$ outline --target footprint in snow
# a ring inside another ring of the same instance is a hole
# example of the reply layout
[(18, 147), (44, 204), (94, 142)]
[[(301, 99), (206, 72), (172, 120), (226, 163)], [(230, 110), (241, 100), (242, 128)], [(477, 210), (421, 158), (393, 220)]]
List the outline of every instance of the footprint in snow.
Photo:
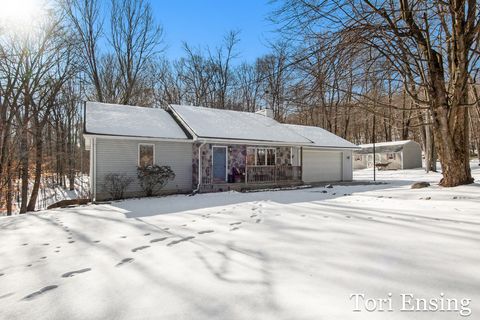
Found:
[(235, 223), (230, 223), (231, 226), (238, 225), (239, 225), (243, 222), (233, 222)]
[(10, 293), (5, 294), (1, 296), (0, 295), (0, 299), (3, 299), (11, 296), (14, 295), (14, 292), (10, 292)]
[(46, 246), (51, 245), (48, 243), (44, 243), (41, 245)]
[(29, 244), (27, 243), (23, 243), (22, 246), (27, 246)]
[(123, 239), (128, 237), (126, 236), (122, 236), (119, 238), (123, 238)]
[(76, 242), (73, 240), (67, 242), (70, 243), (70, 244)]
[(77, 270), (69, 272), (66, 273), (62, 275), (63, 278), (72, 277), (76, 275), (77, 274), (84, 273), (92, 270), (90, 269), (92, 268), (85, 268), (83, 269)]
[(163, 230), (167, 231), (171, 228), (166, 227), (168, 228), (163, 228)]
[(125, 264), (133, 262), (135, 260), (132, 258), (126, 258), (120, 261), (120, 262), (116, 264), (116, 267), (119, 267)]
[(182, 238), (178, 240), (171, 241), (171, 242), (166, 245), (168, 246), (172, 246), (178, 244), (182, 242), (188, 241), (195, 238), (194, 236), (187, 236), (189, 237)]
[(56, 253), (59, 253), (61, 251), (59, 250), (55, 250)]
[(71, 237), (66, 238), (69, 240), (70, 240), (73, 238)]
[(351, 216), (346, 216), (346, 218), (351, 218)]
[(253, 214), (249, 217), (252, 218), (257, 217), (257, 215), (255, 214)]
[(150, 233), (145, 233), (144, 236), (148, 236), (152, 234)]
[(150, 243), (154, 243), (166, 240), (168, 237), (161, 237), (163, 238), (158, 238), (150, 240)]
[(43, 260), (47, 258), (48, 257), (44, 256), (39, 259), (42, 259)]
[(0, 277), (4, 275), (4, 273), (0, 273)]
[(141, 247), (137, 247), (131, 250), (132, 252), (136, 252), (142, 250), (143, 250), (150, 247), (151, 246), (139, 246)]
[(235, 228), (231, 228), (230, 231), (234, 231), (239, 229), (239, 227), (233, 227)]
[(202, 230), (204, 231), (199, 231), (198, 234), (203, 234), (212, 233), (215, 231), (213, 230)]
[(35, 298), (40, 295), (44, 294), (44, 293), (52, 290), (58, 288), (58, 286), (56, 285), (50, 285), (43, 288), (38, 291), (32, 293), (24, 297), (22, 300), (31, 300)]
[(181, 225), (181, 227), (186, 227), (187, 225), (188, 224), (185, 224)]
[(100, 243), (102, 241), (98, 240), (96, 240), (92, 242), (96, 243)]
[(261, 221), (261, 219), (257, 219), (256, 222), (256, 223), (260, 223)]

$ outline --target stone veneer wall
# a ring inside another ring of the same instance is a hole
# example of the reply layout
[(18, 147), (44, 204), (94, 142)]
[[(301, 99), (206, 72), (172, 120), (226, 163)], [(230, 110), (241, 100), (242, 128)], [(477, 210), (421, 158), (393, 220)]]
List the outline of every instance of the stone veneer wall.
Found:
[[(241, 173), (245, 172), (246, 163), (247, 147), (251, 147), (246, 145), (231, 144), (227, 145), (213, 144), (205, 144), (202, 148), (201, 154), (202, 160), (202, 177), (210, 176), (212, 172), (212, 150), (213, 146), (224, 146), (228, 148), (227, 152), (228, 156), (228, 174), (232, 174), (232, 168), (235, 167)], [(192, 182), (194, 190), (198, 184), (198, 172), (199, 156), (198, 151), (201, 143), (194, 143), (192, 146)], [(291, 156), (291, 147), (276, 147), (276, 165), (285, 165), (290, 164)], [(253, 147), (261, 148), (263, 147), (268, 148), (271, 146), (250, 146)]]
[(276, 164), (279, 165), (287, 165), (291, 163), (291, 148), (289, 147), (277, 147), (276, 156)]

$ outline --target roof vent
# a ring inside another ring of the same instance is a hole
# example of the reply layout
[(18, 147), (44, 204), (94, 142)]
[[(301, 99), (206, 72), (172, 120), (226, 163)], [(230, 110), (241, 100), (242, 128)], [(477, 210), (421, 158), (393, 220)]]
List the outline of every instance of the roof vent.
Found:
[(255, 112), (257, 114), (259, 114), (273, 119), (274, 118), (274, 114), (272, 109), (268, 108), (264, 108), (266, 109), (262, 109)]

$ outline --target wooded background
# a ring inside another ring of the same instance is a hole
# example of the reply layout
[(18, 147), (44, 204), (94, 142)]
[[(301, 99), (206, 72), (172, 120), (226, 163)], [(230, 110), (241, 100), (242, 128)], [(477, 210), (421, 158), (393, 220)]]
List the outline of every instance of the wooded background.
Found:
[(436, 170), (437, 158), (442, 162), (444, 187), (473, 182), (468, 161), (480, 148), (480, 88), (477, 84), (480, 29), (479, 6), (476, 0), (450, 1), (285, 0), (272, 2), (272, 19), (278, 28), (278, 38), (270, 44), (270, 52), (249, 63), (240, 61), (238, 47), (242, 32), (234, 30), (224, 35), (215, 48), (194, 47), (185, 42), (183, 56), (171, 61), (164, 57), (163, 30), (154, 17), (149, 2), (145, 0), (63, 0), (52, 2), (46, 17), (27, 30), (16, 30), (0, 22), (0, 211), (23, 213), (45, 207), (46, 191), (59, 187), (74, 190), (77, 183), (82, 184), (81, 196), (89, 196), (83, 185), (83, 178), (88, 172), (88, 157), (82, 137), (83, 100), (161, 108), (173, 103), (252, 112), (262, 108), (272, 108), (277, 121), (322, 127), (357, 144), (384, 141), (412, 139), (423, 145), (427, 170)]

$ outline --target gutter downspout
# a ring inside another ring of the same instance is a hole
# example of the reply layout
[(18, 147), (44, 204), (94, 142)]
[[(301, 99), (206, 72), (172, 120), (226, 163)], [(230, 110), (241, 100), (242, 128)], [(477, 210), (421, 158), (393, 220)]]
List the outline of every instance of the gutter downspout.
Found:
[(202, 161), (201, 152), (202, 148), (206, 143), (207, 142), (203, 142), (199, 147), (198, 152), (198, 163), (199, 161), (198, 168), (198, 182), (197, 187), (194, 191), (193, 189), (192, 195), (195, 195), (199, 191), (202, 179)]

